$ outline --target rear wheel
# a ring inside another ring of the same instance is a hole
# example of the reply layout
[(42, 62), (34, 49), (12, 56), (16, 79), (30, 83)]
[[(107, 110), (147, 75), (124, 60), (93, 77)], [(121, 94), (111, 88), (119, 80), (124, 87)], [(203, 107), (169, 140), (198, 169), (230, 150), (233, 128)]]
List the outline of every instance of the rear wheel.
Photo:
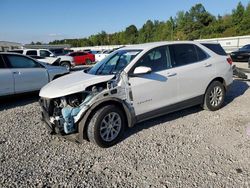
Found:
[(203, 107), (204, 109), (212, 111), (215, 111), (221, 108), (224, 102), (225, 96), (225, 90), (224, 86), (221, 82), (217, 81), (213, 81), (209, 86), (205, 94), (204, 102)]
[(70, 63), (66, 62), (62, 62), (61, 65), (62, 66), (66, 67), (67, 70), (70, 70), (71, 68), (71, 67)]
[(105, 147), (104, 148), (112, 146), (116, 144), (120, 139), (123, 134), (125, 125), (125, 118), (124, 113), (121, 111), (122, 110), (114, 105), (108, 105), (103, 107), (96, 112), (91, 119), (87, 128), (87, 135), (90, 141), (101, 147)]

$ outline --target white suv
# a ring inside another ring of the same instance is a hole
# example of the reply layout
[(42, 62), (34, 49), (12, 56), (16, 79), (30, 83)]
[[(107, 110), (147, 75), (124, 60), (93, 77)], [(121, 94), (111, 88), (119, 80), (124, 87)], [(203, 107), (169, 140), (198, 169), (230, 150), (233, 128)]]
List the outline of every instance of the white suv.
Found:
[(59, 65), (64, 66), (69, 70), (70, 70), (70, 68), (75, 66), (75, 64), (73, 58), (69, 56), (56, 56), (50, 51), (46, 49), (19, 49), (17, 50), (12, 50), (11, 52), (21, 53), (22, 54), (33, 57), (34, 58), (38, 59), (38, 60), (49, 64), (53, 64), (55, 62), (59, 59)]
[(137, 123), (158, 116), (189, 107), (201, 104), (205, 109), (213, 111), (222, 107), (227, 89), (232, 82), (232, 60), (228, 58), (219, 44), (202, 44), (195, 42), (159, 42), (132, 46), (121, 49), (114, 52), (89, 70), (81, 71), (63, 77), (53, 81), (41, 89), (40, 93), (43, 119), (53, 133), (73, 137), (81, 143), (86, 136), (92, 142), (102, 147), (108, 147), (117, 143), (122, 135), (125, 128), (134, 126)]

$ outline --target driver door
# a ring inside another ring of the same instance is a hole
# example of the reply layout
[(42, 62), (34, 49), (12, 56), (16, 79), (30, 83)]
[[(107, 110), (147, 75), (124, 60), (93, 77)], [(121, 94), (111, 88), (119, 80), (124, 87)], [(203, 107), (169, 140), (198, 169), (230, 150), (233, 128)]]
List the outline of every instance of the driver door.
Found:
[[(129, 81), (131, 87), (135, 110), (136, 116), (140, 116), (142, 119), (159, 114), (168, 106), (177, 102), (178, 100), (178, 82), (177, 75), (174, 69), (171, 68), (171, 61), (168, 46), (160, 47), (151, 50), (142, 57), (135, 65), (132, 69), (132, 75), (130, 72)], [(139, 75), (134, 75), (133, 73), (136, 67), (140, 67), (141, 66), (150, 67), (153, 72), (145, 74)]]
[(46, 84), (47, 84), (49, 80), (47, 70), (41, 65), (37, 62), (27, 57), (18, 55), (5, 55), (4, 57), (6, 61), (7, 62), (14, 79), (14, 89), (15, 93), (27, 92), (39, 90)]

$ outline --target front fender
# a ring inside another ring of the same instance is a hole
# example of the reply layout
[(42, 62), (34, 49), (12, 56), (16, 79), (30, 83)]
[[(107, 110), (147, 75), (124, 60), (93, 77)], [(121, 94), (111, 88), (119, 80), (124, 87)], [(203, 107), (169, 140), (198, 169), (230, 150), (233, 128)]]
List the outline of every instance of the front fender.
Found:
[(127, 119), (128, 127), (133, 127), (136, 122), (135, 113), (134, 109), (131, 105), (127, 103), (123, 100), (116, 98), (112, 97), (108, 97), (98, 101), (97, 102), (92, 104), (81, 116), (81, 118), (78, 124), (79, 140), (82, 143), (85, 136), (84, 132), (89, 119), (89, 118), (95, 110), (99, 107), (101, 107), (107, 104), (111, 104), (114, 103), (118, 104), (123, 107), (123, 109), (125, 113)]

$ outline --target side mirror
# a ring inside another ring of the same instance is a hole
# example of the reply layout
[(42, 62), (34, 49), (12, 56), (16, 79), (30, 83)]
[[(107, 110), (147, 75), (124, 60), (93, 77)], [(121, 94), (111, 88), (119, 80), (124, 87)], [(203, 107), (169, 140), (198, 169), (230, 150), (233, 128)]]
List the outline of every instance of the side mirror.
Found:
[(50, 57), (55, 57), (55, 55), (54, 54), (50, 54)]
[(153, 71), (152, 70), (150, 67), (140, 66), (138, 67), (136, 67), (133, 73), (134, 75), (147, 74)]

